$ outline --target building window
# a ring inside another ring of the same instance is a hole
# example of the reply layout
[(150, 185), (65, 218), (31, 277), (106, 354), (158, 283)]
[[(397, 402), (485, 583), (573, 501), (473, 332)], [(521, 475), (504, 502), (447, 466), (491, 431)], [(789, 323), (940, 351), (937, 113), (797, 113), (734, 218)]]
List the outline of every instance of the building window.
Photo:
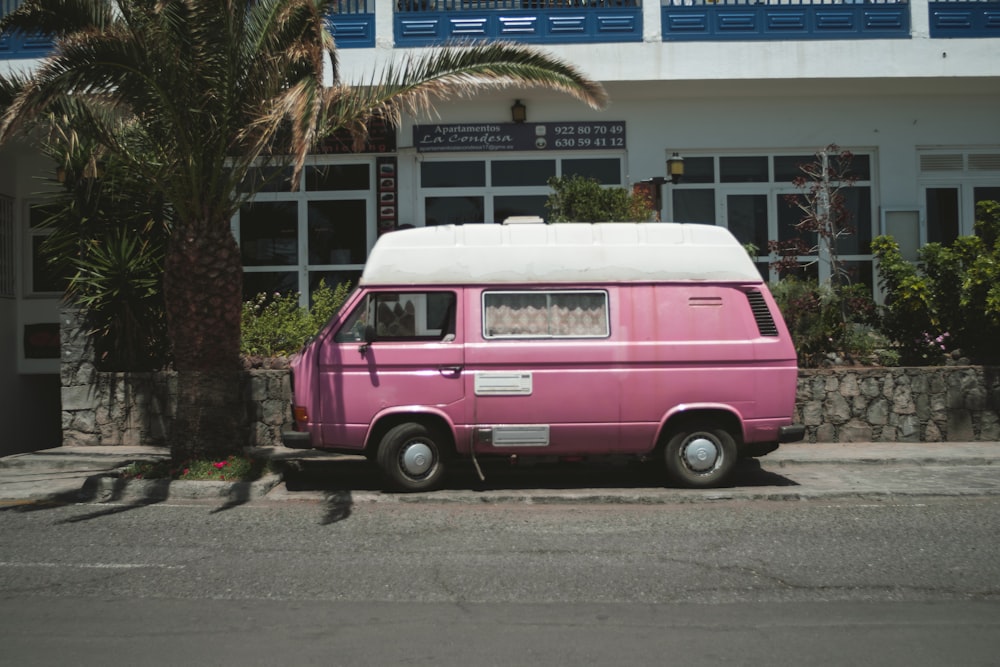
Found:
[(6, 196), (0, 195), (0, 298), (12, 298), (16, 297), (15, 248), (15, 237), (13, 207), (13, 199)]
[(502, 223), (506, 218), (516, 216), (538, 216), (546, 219), (548, 212), (544, 207), (551, 192), (548, 181), (552, 177), (578, 175), (595, 179), (602, 184), (620, 186), (623, 182), (622, 159), (605, 157), (543, 158), (509, 157), (471, 160), (466, 157), (460, 160), (426, 159), (420, 163), (420, 200), (424, 225), (479, 223)]
[(949, 244), (960, 236), (966, 236), (974, 233), (975, 213), (977, 205), (984, 201), (1000, 201), (1000, 152), (969, 152), (944, 150), (924, 150), (919, 153), (920, 180), (925, 217), (924, 224), (924, 235), (927, 241)]
[(356, 285), (376, 236), (375, 159), (353, 156), (349, 159), (317, 156), (303, 171), (298, 187), (292, 192), (290, 169), (253, 169), (248, 177), (261, 187), (253, 199), (243, 205), (232, 223), (233, 232), (239, 243), (244, 267), (244, 298), (251, 299), (260, 293), (299, 292), (302, 306), (308, 306), (310, 296), (323, 280), (330, 288), (346, 281)]
[[(768, 242), (774, 240), (787, 241), (798, 237), (810, 248), (819, 243), (816, 234), (803, 234), (793, 227), (801, 221), (802, 212), (786, 200), (789, 195), (802, 194), (792, 181), (802, 175), (799, 165), (814, 161), (816, 156), (803, 152), (761, 155), (741, 155), (685, 156), (685, 174), (681, 184), (670, 186), (669, 208), (665, 214), (669, 221), (712, 224), (728, 227), (741, 243), (754, 245), (759, 251), (755, 261), (765, 280), (776, 281), (780, 277), (768, 253)], [(874, 287), (873, 263), (870, 246), (873, 237), (872, 154), (856, 153), (851, 166), (857, 180), (854, 186), (844, 191), (854, 233), (841, 239), (836, 247), (850, 280)], [(802, 275), (822, 281), (829, 279), (832, 270), (828, 262), (816, 263), (817, 255), (803, 255), (799, 259), (803, 266)]]
[(28, 204), (28, 227), (25, 241), (27, 245), (25, 268), (25, 296), (55, 296), (64, 294), (68, 282), (66, 278), (59, 275), (46, 260), (41, 251), (43, 243), (53, 230), (44, 223), (51, 215), (51, 208), (38, 202)]

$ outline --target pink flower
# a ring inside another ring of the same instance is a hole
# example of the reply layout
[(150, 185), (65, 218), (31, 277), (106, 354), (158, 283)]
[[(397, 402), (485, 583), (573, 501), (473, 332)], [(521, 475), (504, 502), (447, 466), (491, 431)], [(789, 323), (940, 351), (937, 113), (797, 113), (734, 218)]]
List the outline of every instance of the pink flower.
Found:
[(220, 461), (222, 462), (217, 462), (213, 464), (216, 469), (221, 469), (227, 465), (227, 461)]

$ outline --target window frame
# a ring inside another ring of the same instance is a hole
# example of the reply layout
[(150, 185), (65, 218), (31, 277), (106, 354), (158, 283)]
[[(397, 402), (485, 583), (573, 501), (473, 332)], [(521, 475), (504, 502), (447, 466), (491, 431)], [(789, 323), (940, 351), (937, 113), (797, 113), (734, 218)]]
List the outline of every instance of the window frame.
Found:
[[(416, 222), (420, 226), (427, 226), (427, 216), (426, 199), (431, 198), (447, 198), (470, 197), (482, 199), (483, 219), (475, 222), (490, 224), (501, 224), (503, 220), (496, 220), (496, 199), (506, 196), (550, 196), (553, 190), (546, 184), (530, 186), (520, 185), (501, 186), (493, 184), (493, 162), (535, 161), (555, 161), (555, 177), (564, 176), (563, 165), (565, 161), (592, 160), (618, 160), (618, 183), (603, 183), (604, 187), (626, 187), (627, 154), (623, 151), (603, 151), (599, 152), (549, 153), (541, 154), (517, 152), (505, 153), (501, 155), (486, 153), (462, 153), (458, 156), (446, 157), (442, 156), (424, 157), (416, 163), (415, 177), (417, 188)], [(483, 186), (445, 187), (441, 186), (423, 187), (421, 179), (421, 164), (432, 163), (460, 162), (483, 162), (485, 181)]]
[[(712, 158), (713, 173), (711, 181), (700, 179), (696, 182), (687, 183), (683, 180), (673, 188), (670, 197), (665, 197), (664, 212), (666, 221), (674, 221), (674, 191), (711, 190), (713, 194), (715, 221), (701, 221), (728, 228), (729, 195), (765, 195), (767, 204), (767, 229), (768, 240), (780, 239), (778, 206), (783, 205), (783, 197), (802, 193), (791, 181), (776, 180), (776, 158), (791, 157), (812, 158), (816, 149), (785, 148), (777, 150), (746, 152), (692, 152), (684, 158)], [(721, 181), (721, 163), (723, 158), (767, 157), (768, 181), (725, 182)], [(869, 189), (870, 221), (869, 239), (878, 235), (879, 210), (877, 177), (878, 171), (878, 154), (875, 148), (855, 149), (854, 154), (868, 159), (868, 179), (859, 179), (852, 187)], [(758, 249), (758, 255), (753, 258), (766, 281), (775, 282), (780, 279), (780, 272), (770, 265), (779, 258), (769, 253), (766, 247)], [(818, 262), (817, 275), (821, 283), (830, 277), (829, 253), (821, 248), (819, 253), (799, 256), (800, 265)], [(871, 253), (838, 254), (838, 258), (847, 264), (866, 263), (869, 269), (866, 275), (875, 286), (874, 257)]]
[[(364, 315), (366, 324), (372, 322), (377, 332), (371, 343), (441, 343), (456, 339), (458, 292), (452, 289), (404, 289), (370, 290), (360, 299), (351, 312), (332, 335), (333, 342), (337, 344), (347, 344), (365, 342), (364, 330), (357, 327), (359, 322)], [(389, 303), (388, 297), (395, 296), (398, 303), (407, 295), (421, 297), (424, 303), (414, 310), (415, 330), (414, 335), (392, 335), (378, 334), (378, 310), (380, 303)], [(447, 325), (439, 329), (428, 326), (428, 319), (431, 314), (431, 295), (445, 295), (451, 297), (451, 303), (445, 305), (445, 316), (450, 315), (451, 332)]]
[[(363, 269), (364, 262), (333, 263), (329, 262), (311, 262), (309, 255), (309, 210), (311, 202), (340, 201), (365, 201), (365, 262), (378, 237), (377, 217), (379, 204), (377, 154), (353, 154), (348, 155), (313, 156), (308, 159), (298, 181), (298, 186), (294, 191), (280, 187), (270, 188), (247, 198), (243, 205), (289, 202), (296, 204), (296, 261), (289, 264), (275, 264), (243, 265), (244, 274), (288, 274), (288, 282), (295, 281), (301, 307), (309, 307), (312, 289), (318, 281), (317, 274), (334, 275), (337, 282), (347, 278), (355, 285)], [(320, 168), (333, 165), (362, 165), (368, 168), (370, 186), (366, 189), (323, 190), (307, 189), (308, 168)], [(230, 222), (230, 228), (242, 252), (241, 225), (241, 211), (237, 210)]]
[[(493, 341), (526, 340), (562, 340), (573, 339), (596, 340), (608, 339), (611, 335), (611, 316), (609, 291), (605, 289), (590, 288), (572, 289), (558, 289), (484, 289), (480, 297), (481, 303), (481, 334), (484, 340)], [(547, 325), (551, 331), (551, 310), (554, 305), (551, 300), (552, 296), (561, 295), (600, 295), (603, 300), (604, 320), (604, 328), (601, 334), (498, 334), (490, 332), (490, 322), (488, 322), (488, 307), (487, 298), (492, 295), (503, 296), (545, 295), (546, 299)]]
[(45, 263), (35, 252), (35, 240), (43, 241), (55, 232), (51, 227), (32, 227), (32, 212), (35, 207), (48, 205), (45, 199), (33, 198), (25, 201), (24, 206), (23, 236), (22, 240), (24, 261), (22, 265), (22, 297), (27, 298), (61, 298), (65, 293), (65, 288), (58, 290), (41, 290), (35, 289), (35, 267), (40, 263)]

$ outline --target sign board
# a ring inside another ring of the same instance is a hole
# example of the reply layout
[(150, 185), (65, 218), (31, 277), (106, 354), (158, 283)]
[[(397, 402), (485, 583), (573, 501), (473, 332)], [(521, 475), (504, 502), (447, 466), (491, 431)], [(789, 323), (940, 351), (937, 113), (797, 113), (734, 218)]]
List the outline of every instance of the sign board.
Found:
[(621, 150), (626, 147), (626, 121), (571, 121), (566, 122), (532, 123), (500, 123), (417, 125), (413, 127), (413, 144), (419, 152), (462, 152), (475, 151), (491, 152), (514, 151)]

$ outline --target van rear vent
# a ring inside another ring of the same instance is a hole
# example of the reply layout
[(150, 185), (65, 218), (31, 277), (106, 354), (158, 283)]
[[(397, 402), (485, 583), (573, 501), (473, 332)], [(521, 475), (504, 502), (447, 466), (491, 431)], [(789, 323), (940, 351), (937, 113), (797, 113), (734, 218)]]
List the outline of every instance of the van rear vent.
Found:
[(778, 330), (762, 294), (757, 291), (751, 291), (746, 293), (747, 298), (752, 310), (759, 332), (761, 336), (778, 336)]

